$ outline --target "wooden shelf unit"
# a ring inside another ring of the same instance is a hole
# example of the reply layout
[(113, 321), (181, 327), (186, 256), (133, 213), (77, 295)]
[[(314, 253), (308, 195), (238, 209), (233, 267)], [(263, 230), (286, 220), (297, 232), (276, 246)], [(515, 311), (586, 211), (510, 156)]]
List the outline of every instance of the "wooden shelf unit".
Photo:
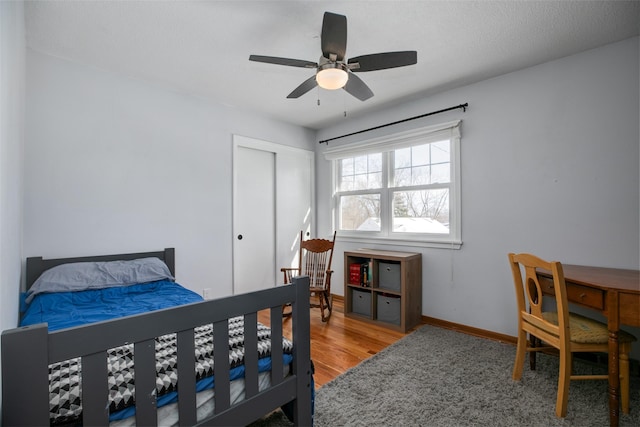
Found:
[[(344, 310), (345, 316), (373, 323), (403, 332), (407, 331), (421, 322), (422, 310), (422, 261), (420, 253), (416, 253), (363, 249), (344, 252)], [(363, 278), (365, 272), (361, 271), (357, 275), (359, 265), (367, 266), (368, 272), (366, 283)]]

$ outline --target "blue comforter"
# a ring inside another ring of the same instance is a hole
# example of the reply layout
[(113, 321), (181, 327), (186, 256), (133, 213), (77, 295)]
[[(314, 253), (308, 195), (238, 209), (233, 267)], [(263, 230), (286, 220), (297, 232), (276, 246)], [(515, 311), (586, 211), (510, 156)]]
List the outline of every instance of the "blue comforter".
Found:
[(20, 326), (24, 326), (46, 322), (50, 331), (82, 325), (180, 305), (202, 301), (202, 297), (172, 281), (165, 280), (136, 285), (72, 292), (45, 293), (36, 295), (31, 303), (27, 305)]

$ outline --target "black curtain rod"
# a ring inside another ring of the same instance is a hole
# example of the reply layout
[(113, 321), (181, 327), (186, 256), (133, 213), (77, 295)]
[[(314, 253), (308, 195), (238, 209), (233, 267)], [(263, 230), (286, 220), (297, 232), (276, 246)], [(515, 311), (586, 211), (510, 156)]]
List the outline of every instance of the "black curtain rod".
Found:
[(335, 137), (319, 141), (320, 144), (346, 137), (370, 131), (389, 126), (401, 123), (408, 121), (417, 119), (445, 112), (456, 109), (463, 109), (463, 112), (466, 112), (466, 108), (468, 107), (468, 103), (464, 103), (456, 106), (432, 112), (420, 115), (389, 123), (366, 129)]

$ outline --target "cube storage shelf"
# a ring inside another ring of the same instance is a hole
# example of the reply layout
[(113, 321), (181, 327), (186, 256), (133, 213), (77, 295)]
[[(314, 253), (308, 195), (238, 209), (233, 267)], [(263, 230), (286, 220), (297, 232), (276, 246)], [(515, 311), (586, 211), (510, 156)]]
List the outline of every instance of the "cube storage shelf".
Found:
[(344, 277), (345, 288), (344, 293), (345, 303), (344, 308), (346, 317), (360, 319), (393, 329), (406, 332), (421, 322), (422, 310), (422, 261), (420, 253), (415, 253), (362, 249), (352, 251), (345, 251), (344, 256)]

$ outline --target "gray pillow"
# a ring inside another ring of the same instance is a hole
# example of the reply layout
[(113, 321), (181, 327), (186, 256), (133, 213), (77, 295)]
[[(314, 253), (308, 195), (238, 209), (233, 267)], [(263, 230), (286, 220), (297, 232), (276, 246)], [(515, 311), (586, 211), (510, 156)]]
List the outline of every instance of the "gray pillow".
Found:
[(119, 286), (125, 286), (162, 280), (174, 280), (166, 264), (158, 258), (151, 257), (127, 261), (91, 262), (68, 263), (57, 266), (45, 271), (34, 283), (28, 292), (26, 302), (29, 303), (34, 296), (41, 293), (80, 291), (91, 289), (96, 289)]

